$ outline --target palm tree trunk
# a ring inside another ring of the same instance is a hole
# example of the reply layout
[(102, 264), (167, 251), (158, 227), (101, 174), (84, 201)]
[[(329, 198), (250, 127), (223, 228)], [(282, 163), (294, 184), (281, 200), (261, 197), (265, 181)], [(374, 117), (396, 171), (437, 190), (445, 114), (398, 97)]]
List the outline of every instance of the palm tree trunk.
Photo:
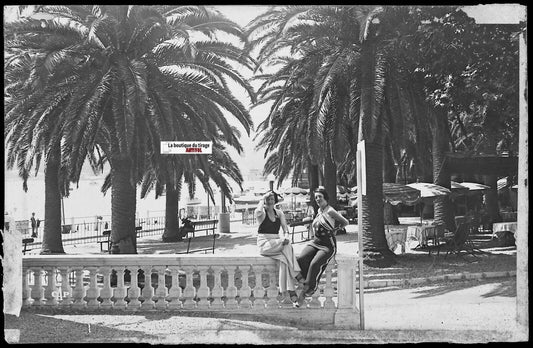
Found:
[[(434, 184), (439, 185), (446, 188), (451, 189), (451, 176), (445, 165), (445, 155), (449, 150), (449, 143), (446, 134), (448, 134), (445, 127), (448, 127), (447, 118), (447, 111), (443, 108), (439, 107), (434, 110), (434, 119), (435, 123), (433, 135), (432, 149), (433, 155), (433, 180)], [(448, 230), (455, 230), (455, 226), (452, 203), (449, 196), (441, 196), (434, 199), (434, 223), (436, 224), (445, 225)]]
[(177, 212), (179, 197), (178, 191), (175, 189), (171, 183), (166, 183), (166, 194), (165, 198), (166, 202), (165, 209), (165, 229), (162, 238), (163, 242), (174, 242), (178, 241), (182, 239), (179, 235), (179, 231), (178, 212)]
[(131, 159), (118, 159), (116, 158), (111, 161), (112, 168), (111, 169), (112, 195), (111, 197), (112, 213), (111, 229), (112, 251), (113, 254), (136, 254), (136, 236), (135, 223), (136, 201), (136, 188), (135, 184), (131, 182)]
[[(382, 167), (383, 145), (381, 141), (381, 120), (374, 120), (373, 115), (378, 113), (376, 103), (374, 91), (374, 82), (376, 70), (376, 46), (371, 40), (363, 43), (361, 50), (361, 103), (358, 140), (365, 141), (366, 175), (366, 195), (363, 195), (361, 210), (362, 210), (361, 222), (363, 243), (365, 264), (390, 265), (393, 254), (388, 247), (384, 231), (383, 200), (383, 188)], [(375, 133), (372, 132), (372, 125), (376, 122)], [(362, 183), (358, 183), (359, 188)]]
[(62, 243), (61, 224), (61, 197), (58, 178), (59, 177), (60, 157), (61, 156), (59, 142), (57, 145), (53, 145), (46, 163), (45, 174), (45, 224), (43, 234), (42, 248), (40, 254), (65, 254)]
[(382, 255), (386, 255), (391, 254), (386, 239), (384, 229), (384, 215), (382, 170), (382, 146), (379, 144), (366, 143), (366, 190), (367, 194), (363, 196), (363, 206), (362, 204), (363, 216), (362, 223), (363, 231), (362, 235), (363, 239), (363, 244), (365, 252), (378, 253)]
[(308, 162), (308, 173), (309, 177), (310, 195), (311, 204), (313, 207), (315, 212), (319, 211), (318, 210), (318, 206), (315, 200), (314, 199), (314, 195), (313, 193), (316, 188), (318, 188), (319, 184), (319, 169), (318, 165), (313, 165), (309, 159)]
[(337, 202), (336, 187), (336, 183), (337, 167), (332, 157), (329, 144), (326, 144), (325, 154), (324, 177), (324, 186), (329, 195), (329, 202), (328, 200), (329, 205), (333, 207), (334, 209), (338, 209)]

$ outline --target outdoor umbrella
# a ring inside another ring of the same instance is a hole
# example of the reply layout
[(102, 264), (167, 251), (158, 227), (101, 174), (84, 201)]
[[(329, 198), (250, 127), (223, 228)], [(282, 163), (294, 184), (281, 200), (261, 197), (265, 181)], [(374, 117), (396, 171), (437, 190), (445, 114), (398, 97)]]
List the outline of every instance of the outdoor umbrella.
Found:
[(460, 183), (459, 183), (452, 181), (451, 182), (451, 197), (454, 199), (460, 196), (465, 196), (469, 193), (470, 189)]
[[(420, 182), (408, 184), (407, 185), (420, 191), (421, 198), (426, 199), (432, 199), (436, 197), (450, 195), (451, 191), (448, 189), (439, 185), (428, 183)], [(422, 224), (423, 216), (421, 206), (420, 209), (421, 224)]]
[(439, 185), (428, 183), (420, 182), (405, 185), (414, 188), (420, 191), (420, 196), (423, 198), (434, 198), (440, 196), (445, 196), (451, 194), (451, 191), (448, 189)]
[[(401, 203), (407, 205), (414, 205), (420, 202), (420, 198), (421, 198), (419, 190), (402, 184), (392, 183), (383, 183), (383, 198), (384, 202), (389, 203), (393, 205), (397, 205)], [(351, 201), (351, 205), (355, 205), (357, 199), (357, 195), (350, 197)], [(354, 186), (349, 190), (357, 192), (357, 186)]]
[(257, 204), (262, 198), (262, 196), (258, 196), (250, 194), (246, 194), (246, 195), (235, 197), (233, 199), (236, 204)]
[(309, 194), (308, 193), (308, 191), (309, 190), (298, 187), (291, 187), (283, 190), (283, 194), (286, 196), (291, 196), (301, 195), (301, 196)]
[(283, 190), (283, 193), (285, 197), (290, 197), (292, 202), (292, 208), (294, 211), (294, 208), (296, 204), (296, 198), (304, 198), (308, 197), (308, 191), (309, 190), (298, 187), (291, 187)]
[(337, 199), (340, 200), (347, 200), (349, 197), (349, 190), (345, 187), (341, 185), (337, 185), (336, 190)]
[[(473, 182), (460, 182), (462, 183), (457, 183), (460, 184), (462, 186), (466, 187), (470, 190), (468, 191), (482, 191), (490, 188), (489, 186)], [(452, 186), (454, 183), (457, 184), (456, 182), (452, 181)]]

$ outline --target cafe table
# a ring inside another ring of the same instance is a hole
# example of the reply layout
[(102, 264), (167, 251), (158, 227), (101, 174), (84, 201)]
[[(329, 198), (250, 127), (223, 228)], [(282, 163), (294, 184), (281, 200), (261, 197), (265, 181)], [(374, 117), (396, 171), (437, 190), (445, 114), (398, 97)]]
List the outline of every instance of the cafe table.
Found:
[(396, 225), (386, 225), (385, 232), (386, 239), (390, 250), (392, 251), (396, 250), (397, 246), (400, 245), (401, 247), (401, 253), (404, 254), (405, 252), (405, 246), (407, 238), (407, 228), (402, 228), (402, 226)]
[(496, 238), (498, 232), (512, 232), (516, 240), (517, 221), (513, 221), (515, 222), (507, 222), (493, 223), (493, 228), (492, 239)]
[(436, 225), (415, 225), (413, 226), (408, 226), (407, 233), (406, 237), (407, 241), (412, 240), (417, 240), (419, 244), (418, 246), (427, 246), (427, 240), (431, 238), (436, 244), (438, 237), (444, 237), (444, 229), (438, 229)]

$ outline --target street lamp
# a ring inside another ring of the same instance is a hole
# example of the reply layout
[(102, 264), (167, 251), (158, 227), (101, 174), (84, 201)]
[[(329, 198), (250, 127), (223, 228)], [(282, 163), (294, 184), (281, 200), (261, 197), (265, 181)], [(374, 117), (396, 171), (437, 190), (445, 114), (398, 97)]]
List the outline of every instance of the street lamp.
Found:
[(273, 191), (274, 183), (275, 180), (275, 176), (271, 173), (267, 176), (267, 180), (269, 181), (269, 186), (271, 191)]

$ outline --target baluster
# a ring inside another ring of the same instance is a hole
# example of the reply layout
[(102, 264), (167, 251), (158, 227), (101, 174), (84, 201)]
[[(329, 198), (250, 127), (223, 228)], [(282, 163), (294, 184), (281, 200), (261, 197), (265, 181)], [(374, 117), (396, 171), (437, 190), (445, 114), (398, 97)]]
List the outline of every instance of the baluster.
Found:
[(31, 269), (25, 268), (23, 268), (22, 276), (23, 284), (23, 299), (22, 297), (23, 303), (23, 308), (27, 308), (31, 306), (33, 302), (33, 301), (32, 297), (31, 299), (32, 287), (30, 287), (29, 282), (30, 273), (32, 273)]
[[(278, 288), (276, 284), (278, 279), (277, 268), (275, 267), (264, 267), (267, 272), (269, 277), (269, 286), (266, 291), (267, 295), (267, 300), (266, 304), (267, 308), (279, 308), (279, 303), (277, 298), (279, 292)], [(276, 266), (278, 261), (276, 261), (275, 264)]]
[(324, 291), (325, 300), (323, 306), (325, 308), (335, 308), (335, 304), (333, 300), (334, 292), (334, 290), (332, 282), (332, 268), (328, 267), (326, 270), (326, 283)]
[(116, 273), (117, 282), (116, 287), (113, 292), (113, 296), (115, 300), (114, 308), (121, 309), (125, 309), (128, 305), (125, 299), (128, 294), (128, 290), (124, 283), (124, 279), (125, 267), (123, 268), (119, 268), (115, 269)]
[(32, 306), (35, 306), (39, 307), (44, 305), (44, 295), (43, 280), (44, 274), (43, 276), (44, 271), (39, 267), (40, 268), (33, 269), (34, 281), (34, 285), (31, 292), (31, 296), (34, 301), (33, 300)]
[(62, 300), (60, 304), (61, 307), (67, 308), (73, 303), (72, 296), (72, 289), (70, 285), (69, 278), (70, 268), (66, 267), (60, 269), (61, 279), (61, 294)]
[(317, 289), (313, 294), (311, 298), (311, 301), (308, 302), (308, 308), (320, 308), (321, 306), (321, 304), (318, 298), (319, 298), (320, 294), (320, 291), (322, 287), (320, 284)]
[(197, 303), (197, 307), (200, 308), (208, 308), (209, 306), (209, 299), (208, 301), (209, 293), (209, 288), (207, 285), (207, 279), (208, 267), (203, 266), (205, 267), (198, 267), (198, 269), (200, 276), (200, 286), (197, 293), (197, 296), (199, 300)]
[(77, 309), (84, 308), (86, 303), (84, 299), (86, 292), (86, 290), (83, 284), (83, 269), (81, 268), (77, 268), (73, 271), (75, 271), (76, 283), (75, 287), (72, 292), (74, 300), (72, 307)]
[(111, 286), (111, 275), (112, 269), (109, 267), (103, 267), (98, 270), (103, 274), (103, 286), (100, 292), (100, 298), (103, 300), (99, 307), (106, 309), (113, 307), (113, 302), (110, 300), (113, 295), (113, 290)]
[(58, 298), (57, 286), (55, 272), (55, 268), (51, 267), (47, 267), (45, 271), (46, 273), (47, 285), (44, 292), (45, 302), (45, 306), (57, 306), (58, 304), (57, 298)]
[(99, 303), (98, 299), (100, 290), (97, 285), (97, 268), (95, 267), (88, 267), (89, 273), (89, 287), (86, 292), (87, 306), (87, 308), (93, 309), (97, 309), (99, 307)]
[(175, 267), (168, 268), (170, 269), (171, 275), (172, 282), (171, 287), (168, 291), (168, 302), (169, 300), (168, 307), (170, 309), (181, 309), (181, 303), (180, 299), (182, 296), (182, 290), (179, 285), (179, 268)]
[(242, 284), (242, 285), (239, 291), (240, 302), (239, 307), (242, 308), (251, 308), (252, 303), (250, 299), (251, 291), (251, 289), (249, 285), (249, 267), (245, 267), (241, 270)]
[(253, 308), (256, 310), (264, 309), (266, 304), (266, 302), (264, 298), (265, 293), (266, 293), (265, 289), (262, 284), (262, 270), (255, 270), (254, 268), (255, 282), (255, 286), (253, 290), (254, 297)]
[(224, 304), (222, 300), (223, 293), (223, 289), (221, 285), (221, 272), (223, 268), (224, 267), (218, 266), (212, 266), (211, 269), (213, 270), (214, 274), (214, 281), (213, 288), (211, 291), (211, 297), (213, 297), (213, 300), (210, 306), (212, 308), (223, 308)]
[(151, 280), (152, 268), (151, 266), (147, 267), (142, 268), (144, 272), (145, 282), (144, 287), (142, 290), (142, 297), (144, 298), (144, 302), (141, 304), (141, 308), (144, 309), (153, 309), (155, 304), (155, 303), (152, 298), (153, 298), (154, 294), (154, 289), (151, 284)]
[(166, 299), (167, 294), (168, 296), (168, 291), (166, 287), (165, 280), (165, 275), (166, 267), (161, 266), (156, 268), (155, 269), (158, 275), (158, 284), (157, 288), (155, 292), (155, 297), (157, 300), (156, 305), (155, 303), (155, 308), (162, 309), (166, 309), (168, 301)]
[(130, 301), (127, 306), (127, 309), (135, 311), (139, 309), (142, 303), (139, 300), (141, 290), (138, 285), (138, 270), (136, 266), (133, 266), (130, 270), (130, 286), (127, 292), (128, 296)]
[(191, 267), (187, 267), (183, 269), (186, 273), (186, 286), (183, 291), (183, 296), (184, 300), (183, 304), (183, 308), (187, 308), (190, 309), (195, 308), (196, 304), (194, 300), (196, 294), (196, 290), (193, 285), (193, 277), (194, 269)]
[(228, 308), (237, 308), (238, 304), (236, 299), (237, 293), (237, 288), (235, 285), (235, 270), (234, 266), (227, 266), (229, 267), (225, 267), (228, 277), (228, 285), (226, 291), (226, 300), (225, 307)]

